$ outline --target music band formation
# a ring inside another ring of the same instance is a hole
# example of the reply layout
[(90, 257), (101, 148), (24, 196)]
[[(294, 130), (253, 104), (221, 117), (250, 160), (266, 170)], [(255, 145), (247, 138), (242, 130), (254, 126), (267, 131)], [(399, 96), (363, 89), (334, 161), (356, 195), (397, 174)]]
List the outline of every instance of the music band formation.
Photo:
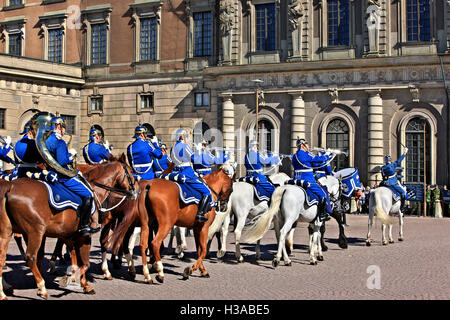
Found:
[[(45, 181), (61, 183), (67, 190), (83, 200), (77, 211), (80, 217), (79, 232), (83, 235), (88, 235), (101, 230), (91, 226), (91, 217), (94, 194), (88, 182), (76, 167), (76, 150), (70, 149), (63, 139), (66, 129), (66, 123), (62, 117), (44, 112), (35, 115), (24, 127), (22, 133), (23, 137), (13, 146), (10, 136), (2, 139), (3, 145), (0, 151), (0, 160), (16, 165), (8, 179), (29, 177), (46, 169)], [(177, 175), (183, 176), (183, 182), (202, 195), (198, 205), (196, 220), (200, 222), (208, 221), (206, 215), (215, 205), (210, 189), (202, 178), (212, 172), (212, 167), (230, 161), (231, 155), (230, 150), (217, 151), (215, 156), (208, 148), (208, 142), (203, 139), (195, 148), (195, 153), (191, 145), (189, 130), (179, 128), (174, 135), (174, 144), (170, 149), (155, 136), (149, 135), (146, 127), (138, 125), (135, 129), (132, 142), (127, 146), (127, 158), (136, 179), (150, 180), (161, 177), (168, 179)], [(297, 152), (290, 156), (294, 173), (291, 184), (301, 185), (310, 197), (317, 199), (318, 212), (317, 216), (320, 221), (328, 220), (332, 212), (343, 212), (342, 206), (332, 206), (327, 188), (318, 181), (321, 177), (334, 174), (330, 163), (340, 150), (312, 149), (304, 138), (297, 138)], [(253, 183), (261, 201), (259, 207), (264, 211), (268, 209), (275, 186), (264, 174), (263, 167), (269, 165), (281, 165), (280, 155), (260, 153), (258, 141), (251, 140), (245, 158), (246, 177), (239, 180)], [(113, 146), (107, 141), (101, 128), (92, 126), (89, 133), (89, 143), (82, 148), (84, 160), (89, 165), (96, 165), (107, 161), (111, 158)], [(401, 198), (401, 212), (407, 199), (406, 188), (400, 183), (398, 175), (400, 165), (409, 149), (405, 148), (404, 152), (398, 160), (393, 162), (390, 156), (385, 156), (385, 164), (381, 169), (383, 180), (380, 185), (389, 188)], [(12, 148), (14, 153), (14, 160), (7, 155)], [(168, 169), (171, 174), (163, 176)], [(318, 151), (316, 155), (310, 151)]]

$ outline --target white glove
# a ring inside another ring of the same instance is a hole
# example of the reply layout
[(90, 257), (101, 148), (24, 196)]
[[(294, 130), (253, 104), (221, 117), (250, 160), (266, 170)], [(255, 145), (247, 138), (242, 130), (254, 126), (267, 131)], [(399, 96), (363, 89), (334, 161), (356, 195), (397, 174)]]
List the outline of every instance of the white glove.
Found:
[(325, 154), (325, 155), (330, 156), (331, 156), (332, 153), (329, 151), (328, 150)]
[(196, 149), (198, 150), (202, 150), (202, 145), (203, 144), (199, 143), (196, 145)]
[(154, 136), (153, 137), (151, 140), (152, 143), (158, 143), (158, 139), (156, 135)]
[(408, 151), (408, 148), (406, 147), (405, 146), (404, 153), (405, 155)]
[(104, 144), (104, 147), (109, 150), (110, 149), (110, 145), (108, 140), (106, 140)]
[(76, 154), (77, 156), (77, 152), (74, 148), (70, 148), (72, 149), (68, 150), (70, 154), (74, 157)]
[(6, 144), (6, 148), (9, 147), (12, 141), (11, 137), (9, 136), (8, 135), (5, 139)]

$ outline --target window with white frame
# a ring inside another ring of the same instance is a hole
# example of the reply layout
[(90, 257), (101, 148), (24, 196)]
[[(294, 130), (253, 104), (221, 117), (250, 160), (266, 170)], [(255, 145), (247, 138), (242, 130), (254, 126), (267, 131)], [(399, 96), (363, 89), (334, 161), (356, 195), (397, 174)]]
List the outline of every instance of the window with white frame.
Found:
[(154, 109), (154, 94), (152, 93), (144, 93), (140, 95), (140, 106), (141, 110), (145, 111), (146, 110), (153, 111)]

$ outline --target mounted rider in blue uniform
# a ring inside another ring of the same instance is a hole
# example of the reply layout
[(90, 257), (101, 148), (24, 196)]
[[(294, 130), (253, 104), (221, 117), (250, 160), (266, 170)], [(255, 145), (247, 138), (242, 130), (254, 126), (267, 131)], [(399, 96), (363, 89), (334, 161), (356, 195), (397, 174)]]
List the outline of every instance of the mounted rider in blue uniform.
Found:
[(220, 160), (211, 153), (207, 148), (207, 141), (203, 138), (201, 142), (197, 147), (196, 151), (191, 157), (191, 161), (193, 165), (193, 169), (201, 176), (204, 176), (213, 172), (210, 166), (220, 164)]
[(37, 148), (34, 134), (32, 129), (29, 120), (25, 125), (23, 130), (19, 135), (24, 135), (15, 145), (14, 150), (14, 154), (16, 161), (18, 165), (18, 177), (26, 177), (26, 172), (32, 172), (32, 173), (42, 171), (36, 165), (44, 162)]
[(162, 153), (162, 157), (160, 159), (156, 158), (154, 158), (153, 166), (153, 170), (156, 178), (160, 177), (163, 171), (167, 169), (171, 160), (167, 153), (167, 145), (160, 142), (159, 145)]
[(198, 175), (193, 169), (191, 165), (191, 158), (194, 153), (189, 145), (189, 132), (185, 129), (179, 129), (175, 132), (174, 139), (176, 142), (171, 150), (170, 157), (175, 166), (173, 172), (174, 173), (178, 173), (186, 176), (186, 183), (201, 194), (202, 198), (198, 205), (198, 208), (196, 218), (199, 222), (205, 222), (209, 219), (204, 215), (211, 210), (210, 204), (213, 200), (210, 190), (206, 184)]
[(270, 155), (264, 156), (259, 153), (259, 143), (255, 140), (251, 140), (249, 143), (249, 151), (245, 157), (244, 163), (247, 171), (247, 176), (258, 178), (254, 185), (257, 190), (259, 194), (259, 200), (262, 202), (256, 207), (259, 209), (252, 209), (252, 214), (255, 215), (268, 209), (268, 203), (270, 200), (272, 195), (275, 190), (275, 186), (268, 180), (264, 174), (263, 169), (263, 165), (281, 165), (281, 161), (279, 157), (274, 155)]
[[(79, 232), (84, 236), (100, 231), (101, 228), (92, 228), (90, 224), (93, 199), (93, 193), (90, 187), (86, 186), (78, 176), (80, 174), (70, 177), (58, 172), (58, 181), (64, 185), (67, 189), (77, 195), (82, 199), (82, 203), (78, 208), (79, 215), (80, 215)], [(45, 140), (45, 144), (52, 157), (57, 161), (59, 165), (66, 169), (70, 170), (68, 166), (73, 164), (77, 152), (73, 148), (69, 151), (65, 141), (62, 139), (66, 130), (66, 125), (65, 121), (62, 117), (56, 116), (51, 119), (52, 129), (53, 130), (50, 136)]]
[(401, 163), (406, 156), (409, 149), (405, 147), (404, 153), (400, 157), (397, 161), (392, 162), (391, 156), (385, 156), (385, 165), (381, 169), (383, 180), (380, 184), (380, 186), (384, 186), (392, 189), (394, 193), (398, 193), (401, 197), (401, 204), (400, 211), (404, 211), (405, 202), (407, 199), (407, 191), (405, 187), (401, 185), (401, 184), (397, 177), (397, 167), (400, 167)]
[(103, 138), (102, 134), (99, 130), (94, 128), (90, 130), (89, 135), (89, 140), (90, 142), (83, 147), (83, 156), (86, 163), (90, 165), (95, 165), (104, 162), (108, 161), (111, 155), (110, 146), (107, 140), (103, 144)]
[(135, 135), (133, 136), (136, 140), (127, 147), (127, 152), (128, 160), (133, 170), (134, 175), (136, 175), (145, 180), (151, 180), (155, 178), (155, 175), (152, 167), (153, 165), (154, 158), (161, 159), (163, 154), (158, 144), (158, 140), (155, 135), (149, 142), (147, 139), (147, 128), (143, 126), (137, 126), (135, 129)]
[(323, 155), (315, 155), (309, 152), (309, 147), (308, 142), (304, 139), (297, 139), (297, 145), (298, 149), (297, 153), (292, 156), (292, 164), (294, 171), (295, 179), (298, 179), (306, 181), (310, 183), (309, 190), (319, 198), (318, 208), (319, 220), (321, 221), (325, 221), (330, 219), (329, 215), (333, 213), (329, 197), (328, 192), (321, 187), (316, 181), (313, 172), (314, 168), (321, 168), (331, 161), (332, 156), (326, 153)]
[[(329, 162), (324, 166), (313, 170), (316, 180), (318, 180), (324, 177), (329, 176), (333, 176), (334, 174), (330, 164)], [(319, 153), (320, 157), (321, 156), (325, 155), (323, 153)]]

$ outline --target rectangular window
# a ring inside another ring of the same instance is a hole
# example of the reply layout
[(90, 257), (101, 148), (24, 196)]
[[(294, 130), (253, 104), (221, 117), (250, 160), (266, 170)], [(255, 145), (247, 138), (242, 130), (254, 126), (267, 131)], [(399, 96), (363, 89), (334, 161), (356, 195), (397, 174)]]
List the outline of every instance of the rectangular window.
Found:
[(75, 134), (75, 121), (76, 117), (75, 116), (67, 115), (61, 115), (61, 116), (64, 120), (66, 123), (66, 133), (71, 135)]
[(209, 93), (207, 92), (197, 92), (199, 93), (195, 93), (195, 106), (198, 107), (204, 107), (209, 106)]
[(157, 44), (157, 24), (156, 17), (151, 18), (141, 18), (140, 45), (140, 61), (145, 61), (156, 60), (157, 54), (156, 56)]
[(63, 33), (62, 29), (50, 29), (48, 32), (48, 60), (54, 62), (61, 63), (62, 61), (62, 41)]
[(276, 28), (275, 7), (274, 3), (267, 4), (255, 5), (256, 17), (256, 49), (263, 51), (272, 51), (276, 49)]
[(408, 41), (431, 41), (431, 33), (430, 4), (429, 0), (407, 0), (407, 25)]
[(0, 129), (5, 129), (5, 119), (6, 109), (2, 109), (4, 108), (0, 109)]
[(107, 60), (107, 30), (106, 23), (99, 24), (92, 24), (91, 43), (91, 64), (106, 64)]
[(350, 46), (350, 5), (349, 0), (328, 0), (327, 5), (328, 3), (328, 46)]
[(101, 96), (91, 96), (90, 99), (90, 111), (102, 111), (103, 109), (103, 97)]
[(9, 0), (9, 6), (21, 5), (23, 4), (23, 0)]
[(198, 12), (193, 14), (194, 24), (194, 56), (210, 56), (212, 53), (212, 17), (211, 12)]
[(20, 33), (16, 33), (12, 34), (9, 34), (9, 53), (10, 55), (21, 56), (22, 54), (22, 34)]
[(149, 93), (151, 94), (141, 94), (140, 97), (140, 106), (141, 110), (153, 110), (154, 108), (154, 97), (153, 93)]

